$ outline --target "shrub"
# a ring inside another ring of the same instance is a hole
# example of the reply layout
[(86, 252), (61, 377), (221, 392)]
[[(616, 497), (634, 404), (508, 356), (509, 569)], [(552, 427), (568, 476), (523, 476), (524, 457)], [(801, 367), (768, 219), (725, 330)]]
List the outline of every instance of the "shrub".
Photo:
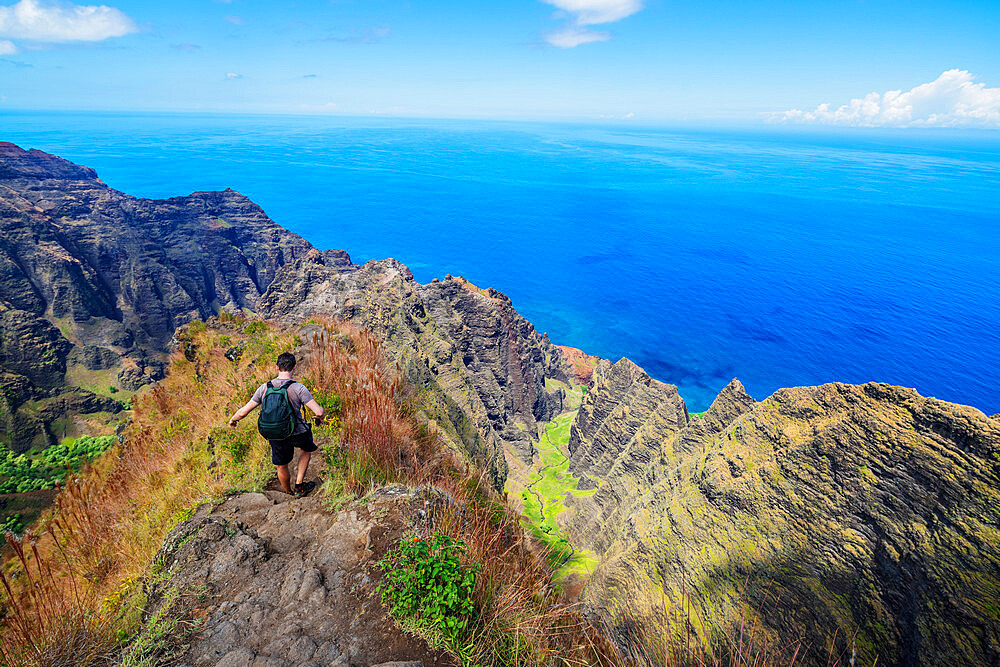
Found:
[(37, 490), (52, 488), (65, 477), (68, 471), (78, 471), (84, 463), (92, 461), (115, 442), (115, 436), (108, 436), (67, 438), (58, 444), (34, 454), (17, 454), (0, 445), (0, 493), (20, 493)]
[(254, 321), (245, 326), (244, 333), (249, 336), (256, 336), (264, 333), (268, 331), (268, 324), (262, 321)]
[(17, 535), (23, 532), (24, 526), (20, 514), (15, 514), (6, 518), (0, 525), (0, 533), (5, 533), (9, 532)]
[(314, 398), (324, 409), (325, 413), (324, 420), (329, 427), (333, 429), (339, 428), (340, 424), (341, 413), (343, 406), (343, 402), (339, 394), (334, 392), (328, 393), (319, 388), (313, 391)]
[(381, 587), (381, 595), (391, 614), (403, 623), (425, 631), (432, 640), (460, 654), (471, 621), (475, 620), (476, 610), (472, 597), (477, 574), (481, 568), (480, 564), (462, 565), (462, 556), (466, 547), (465, 542), (436, 531), (430, 540), (415, 536), (405, 539), (379, 562), (379, 567), (386, 572), (386, 581)]
[(239, 469), (244, 462), (252, 446), (252, 440), (254, 433), (247, 429), (238, 430), (226, 427), (217, 427), (211, 429), (208, 437), (209, 443), (213, 444), (226, 453), (229, 462)]

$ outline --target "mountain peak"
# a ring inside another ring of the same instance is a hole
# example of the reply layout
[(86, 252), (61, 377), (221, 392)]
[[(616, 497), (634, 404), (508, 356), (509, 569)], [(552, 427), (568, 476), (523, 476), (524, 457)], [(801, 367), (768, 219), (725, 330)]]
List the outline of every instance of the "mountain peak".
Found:
[(0, 180), (30, 179), (34, 180), (51, 179), (84, 180), (100, 182), (94, 169), (75, 164), (59, 157), (36, 149), (25, 150), (11, 142), (0, 142)]

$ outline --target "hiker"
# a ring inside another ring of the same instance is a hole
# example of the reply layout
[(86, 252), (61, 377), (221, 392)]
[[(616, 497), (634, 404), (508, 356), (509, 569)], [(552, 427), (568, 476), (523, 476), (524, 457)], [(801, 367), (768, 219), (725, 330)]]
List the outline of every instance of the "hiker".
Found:
[[(278, 371), (276, 378), (258, 387), (251, 399), (230, 418), (229, 425), (236, 428), (237, 423), (259, 406), (264, 405), (258, 420), (258, 431), (270, 442), (272, 451), (272, 462), (276, 466), (278, 479), (285, 492), (300, 497), (306, 495), (315, 487), (315, 482), (303, 480), (312, 454), (317, 448), (313, 440), (311, 427), (303, 416), (303, 405), (314, 414), (314, 420), (317, 425), (321, 424), (325, 413), (324, 408), (318, 404), (306, 387), (293, 379), (292, 375), (296, 365), (296, 359), (293, 354), (286, 352), (279, 355), (276, 362)], [(294, 488), (290, 486), (290, 476), (288, 465), (293, 460), (294, 448), (301, 449)]]

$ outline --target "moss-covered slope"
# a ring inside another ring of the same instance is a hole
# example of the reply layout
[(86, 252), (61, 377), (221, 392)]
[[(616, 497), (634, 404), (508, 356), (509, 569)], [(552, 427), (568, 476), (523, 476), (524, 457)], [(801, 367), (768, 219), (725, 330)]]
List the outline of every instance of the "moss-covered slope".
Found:
[(605, 561), (591, 583), (590, 600), (616, 621), (621, 643), (634, 647), (655, 642), (659, 632), (693, 632), (707, 640), (728, 633), (734, 625), (752, 617), (777, 644), (801, 640), (808, 661), (824, 663), (831, 652), (855, 651), (863, 664), (944, 664), (994, 664), (1000, 657), (1000, 424), (975, 409), (922, 397), (912, 390), (875, 383), (858, 386), (835, 384), (781, 390), (756, 404), (734, 380), (702, 418), (687, 424), (670, 387), (656, 387), (633, 368), (599, 369), (574, 427), (571, 471), (602, 478), (603, 484), (592, 497), (570, 497), (565, 529), (578, 546), (596, 549)]

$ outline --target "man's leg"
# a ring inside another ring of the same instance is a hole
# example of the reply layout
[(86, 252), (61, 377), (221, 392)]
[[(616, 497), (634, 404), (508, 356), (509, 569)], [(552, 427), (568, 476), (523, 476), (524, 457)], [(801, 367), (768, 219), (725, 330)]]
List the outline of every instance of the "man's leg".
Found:
[(311, 452), (304, 451), (300, 451), (297, 472), (296, 485), (302, 484), (311, 458)]
[(287, 494), (292, 494), (292, 489), (290, 485), (290, 473), (287, 464), (276, 465), (277, 474), (279, 482)]

